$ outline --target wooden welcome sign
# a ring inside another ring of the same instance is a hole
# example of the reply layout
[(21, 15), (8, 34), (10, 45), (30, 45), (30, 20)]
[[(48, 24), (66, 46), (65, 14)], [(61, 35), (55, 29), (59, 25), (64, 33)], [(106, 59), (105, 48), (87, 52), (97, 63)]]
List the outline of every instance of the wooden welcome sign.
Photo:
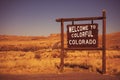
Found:
[[(102, 50), (102, 72), (103, 74), (106, 73), (106, 11), (104, 10), (103, 9), (102, 16), (96, 17), (91, 17), (75, 18), (62, 18), (56, 19), (56, 22), (61, 22), (61, 47), (60, 62), (60, 71), (62, 72), (64, 68), (64, 50)], [(96, 20), (102, 20), (102, 47), (98, 47), (98, 25), (99, 24), (92, 22)], [(68, 25), (67, 26), (67, 48), (64, 48), (64, 22), (72, 22), (72, 24)], [(75, 21), (91, 21), (91, 24), (74, 24)]]

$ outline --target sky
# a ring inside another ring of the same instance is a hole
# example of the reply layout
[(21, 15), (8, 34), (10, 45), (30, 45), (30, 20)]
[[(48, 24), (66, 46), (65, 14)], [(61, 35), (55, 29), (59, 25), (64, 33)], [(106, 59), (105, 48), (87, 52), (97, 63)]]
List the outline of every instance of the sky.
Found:
[[(106, 10), (107, 20), (107, 33), (118, 32), (120, 32), (120, 10), (119, 6), (120, 0), (0, 0), (0, 35), (12, 35), (31, 36), (47, 36), (54, 33), (60, 33), (60, 23), (56, 22), (55, 20), (58, 18), (72, 18), (89, 17), (102, 16), (102, 10), (104, 9)], [(102, 21), (98, 21), (98, 22), (100, 25), (98, 27), (102, 24)], [(65, 23), (65, 28), (67, 24), (71, 24), (70, 21), (69, 23)], [(87, 23), (89, 22), (84, 22)], [(101, 33), (101, 30), (100, 31)]]

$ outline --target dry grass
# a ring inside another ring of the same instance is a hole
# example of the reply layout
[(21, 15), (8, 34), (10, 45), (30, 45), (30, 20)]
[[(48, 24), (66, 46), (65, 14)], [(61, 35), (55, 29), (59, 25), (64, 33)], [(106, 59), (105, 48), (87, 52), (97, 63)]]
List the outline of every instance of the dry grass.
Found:
[[(51, 51), (49, 50), (47, 50), (42, 53), (40, 53), (41, 51), (32, 52), (14, 51), (1, 51), (0, 54), (0, 73), (32, 73), (54, 73), (58, 72), (56, 65), (56, 63), (58, 67), (60, 62), (59, 55), (59, 51), (55, 50)], [(92, 72), (101, 72), (102, 60), (101, 53), (100, 51), (93, 53), (93, 50), (92, 53), (91, 53), (87, 51), (75, 51), (69, 52), (71, 51), (67, 52), (67, 57), (65, 59), (65, 71), (75, 71), (88, 70)], [(107, 73), (110, 74), (116, 74), (120, 72), (120, 64), (119, 66), (120, 60), (120, 55), (119, 53), (120, 51), (107, 51)]]
[(55, 73), (57, 69), (55, 69), (55, 63), (57, 62), (56, 59), (52, 58), (45, 58), (46, 56), (38, 58), (35, 57), (36, 54), (32, 52), (23, 52), (19, 51), (21, 52), (17, 51), (18, 52), (14, 51), (8, 51), (6, 52), (0, 52), (1, 57), (0, 60), (0, 73), (17, 73), (15, 72), (20, 73)]
[[(52, 35), (48, 37), (21, 37), (23, 38), (15, 37), (15, 36), (11, 38), (11, 36), (9, 39), (9, 36), (0, 37), (0, 74), (5, 73), (14, 73), (12, 74), (18, 73), (22, 74), (35, 73), (58, 73), (59, 71), (58, 69), (60, 61), (60, 49), (53, 49), (54, 43), (55, 45), (58, 41), (59, 43), (59, 36), (57, 35)], [(69, 71), (76, 71), (87, 70), (93, 72), (101, 72), (102, 62), (102, 52), (100, 51), (67, 51), (69, 52), (65, 53), (65, 63), (64, 72)], [(120, 50), (107, 50), (107, 73), (110, 74), (119, 74), (120, 72)], [(116, 46), (112, 44), (110, 44), (113, 46)]]
[[(65, 66), (68, 67), (72, 68), (75, 69), (73, 68), (88, 69), (89, 71), (100, 72), (101, 74), (102, 68), (102, 52), (100, 51), (77, 51), (73, 52), (68, 52), (68, 56), (65, 60)], [(119, 55), (120, 51), (116, 50), (107, 50), (107, 73), (110, 74), (115, 74), (120, 72), (120, 63), (119, 65), (120, 61), (120, 56), (119, 58), (120, 54)]]

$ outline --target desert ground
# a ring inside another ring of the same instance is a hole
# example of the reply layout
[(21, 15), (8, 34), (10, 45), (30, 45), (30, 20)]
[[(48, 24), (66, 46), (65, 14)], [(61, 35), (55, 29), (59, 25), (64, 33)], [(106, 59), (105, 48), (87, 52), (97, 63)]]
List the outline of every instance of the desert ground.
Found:
[[(60, 57), (60, 35), (58, 34), (52, 34), (46, 37), (42, 36), (25, 36), (5, 35), (0, 35), (0, 79), (3, 80), (25, 80), (23, 79), (30, 80), (120, 80), (120, 32), (116, 32), (116, 33), (107, 34), (107, 48), (106, 53), (107, 57), (106, 74), (102, 75), (101, 73), (102, 67), (102, 51), (98, 50), (88, 51), (84, 50), (80, 51), (75, 50), (65, 51), (65, 62), (64, 69), (63, 73), (60, 73), (59, 69)], [(99, 35), (99, 46), (100, 48), (102, 43), (101, 36), (102, 35)], [(66, 37), (65, 35), (65, 48), (66, 46)]]

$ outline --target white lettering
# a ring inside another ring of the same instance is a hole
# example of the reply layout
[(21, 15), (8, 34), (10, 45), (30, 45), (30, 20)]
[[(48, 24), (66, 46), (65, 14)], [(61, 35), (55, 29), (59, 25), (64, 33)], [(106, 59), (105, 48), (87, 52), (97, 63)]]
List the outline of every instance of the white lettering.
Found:
[(96, 44), (96, 39), (81, 39), (77, 40), (73, 39), (74, 40), (69, 40), (69, 45), (82, 45), (86, 44), (91, 45)]
[(89, 30), (88, 27), (88, 25), (83, 25), (81, 26), (69, 26), (69, 33), (72, 33), (81, 31), (85, 31)]
[(71, 36), (73, 38), (86, 37), (93, 37), (92, 31), (90, 30), (88, 31), (87, 31), (76, 33), (72, 33)]

